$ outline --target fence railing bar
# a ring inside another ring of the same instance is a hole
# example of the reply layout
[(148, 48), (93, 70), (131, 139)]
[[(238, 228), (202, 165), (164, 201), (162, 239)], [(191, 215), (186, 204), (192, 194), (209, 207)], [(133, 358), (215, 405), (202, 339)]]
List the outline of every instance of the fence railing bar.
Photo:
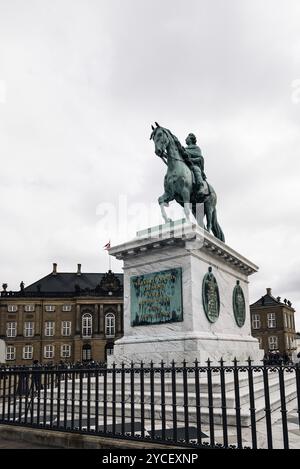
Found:
[(257, 450), (257, 439), (256, 418), (255, 400), (254, 385), (253, 375), (252, 362), (249, 356), (248, 363), (248, 375), (249, 393), (250, 409), (249, 407), (250, 412), (251, 426), (252, 448)]
[(281, 411), (282, 427), (283, 437), (284, 449), (289, 449), (289, 440), (288, 433), (287, 416), (286, 399), (285, 392), (284, 373), (285, 367), (281, 364), (279, 367), (279, 380), (280, 392), (281, 408), (280, 413)]
[(271, 418), (271, 409), (270, 400), (269, 385), (268, 368), (265, 364), (263, 367), (264, 394), (265, 400), (265, 411), (266, 425), (267, 435), (268, 449), (273, 449), (272, 425)]
[(222, 421), (223, 441), (223, 445), (226, 449), (228, 446), (228, 434), (227, 413), (227, 409), (226, 390), (225, 371), (223, 357), (220, 361), (220, 376), (221, 394), (222, 416)]
[(239, 449), (242, 449), (243, 445), (242, 440), (242, 436), (241, 415), (241, 410), (240, 397), (239, 376), (239, 370), (237, 366), (237, 360), (235, 357), (234, 362), (234, 379), (235, 401), (236, 421), (237, 441), (237, 445)]

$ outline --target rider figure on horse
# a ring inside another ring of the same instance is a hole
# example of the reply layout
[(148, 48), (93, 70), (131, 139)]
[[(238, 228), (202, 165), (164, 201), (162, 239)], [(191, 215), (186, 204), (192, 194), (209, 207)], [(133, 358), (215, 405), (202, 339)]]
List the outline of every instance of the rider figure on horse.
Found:
[(190, 132), (185, 141), (186, 141), (187, 147), (184, 148), (184, 156), (192, 171), (194, 175), (195, 179), (195, 189), (197, 193), (203, 194), (204, 190), (204, 181), (206, 180), (206, 176), (204, 172), (204, 159), (200, 147), (196, 144), (197, 142), (196, 136)]

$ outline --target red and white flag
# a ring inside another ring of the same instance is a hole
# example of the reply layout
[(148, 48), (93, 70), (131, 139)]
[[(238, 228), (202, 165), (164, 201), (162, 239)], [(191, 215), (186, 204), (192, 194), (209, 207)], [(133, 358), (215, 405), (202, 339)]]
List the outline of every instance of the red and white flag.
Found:
[(110, 241), (104, 246), (104, 250), (109, 250), (111, 247), (111, 242)]

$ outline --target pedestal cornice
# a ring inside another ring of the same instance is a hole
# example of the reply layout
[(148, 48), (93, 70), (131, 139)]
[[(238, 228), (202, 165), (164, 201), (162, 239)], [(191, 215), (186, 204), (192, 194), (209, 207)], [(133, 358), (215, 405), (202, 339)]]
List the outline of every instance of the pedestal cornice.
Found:
[(136, 237), (130, 241), (110, 248), (109, 254), (121, 260), (125, 260), (137, 256), (155, 252), (157, 249), (177, 247), (182, 247), (189, 251), (198, 251), (206, 252), (228, 265), (233, 266), (244, 274), (248, 276), (258, 271), (258, 267), (250, 261), (197, 225), (193, 224), (182, 223), (179, 227), (171, 224), (161, 225), (137, 233)]

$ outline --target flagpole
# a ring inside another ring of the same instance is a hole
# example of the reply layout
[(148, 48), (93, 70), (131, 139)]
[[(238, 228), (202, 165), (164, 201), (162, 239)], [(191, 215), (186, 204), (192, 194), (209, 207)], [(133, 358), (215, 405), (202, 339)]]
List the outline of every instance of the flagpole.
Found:
[(109, 271), (111, 271), (111, 257), (109, 253), (109, 249), (107, 252), (108, 252), (109, 262)]
[(104, 247), (104, 248), (107, 252), (108, 253), (108, 257), (109, 271), (111, 271), (111, 256), (109, 255), (109, 251), (111, 247), (111, 242), (109, 239), (109, 241)]

